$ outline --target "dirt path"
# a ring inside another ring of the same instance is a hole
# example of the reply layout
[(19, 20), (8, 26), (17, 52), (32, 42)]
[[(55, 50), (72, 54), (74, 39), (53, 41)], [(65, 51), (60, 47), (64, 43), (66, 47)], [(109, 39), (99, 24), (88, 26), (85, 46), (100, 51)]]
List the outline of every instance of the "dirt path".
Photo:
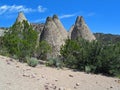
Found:
[(23, 64), (16, 61), (12, 59), (6, 57), (0, 56), (0, 90), (120, 90), (120, 79), (114, 78), (98, 75), (86, 74), (82, 72), (74, 72), (70, 70), (65, 69), (61, 70), (55, 69), (57, 68), (51, 68), (43, 66), (45, 65), (40, 65), (35, 68), (30, 67), (26, 64)]

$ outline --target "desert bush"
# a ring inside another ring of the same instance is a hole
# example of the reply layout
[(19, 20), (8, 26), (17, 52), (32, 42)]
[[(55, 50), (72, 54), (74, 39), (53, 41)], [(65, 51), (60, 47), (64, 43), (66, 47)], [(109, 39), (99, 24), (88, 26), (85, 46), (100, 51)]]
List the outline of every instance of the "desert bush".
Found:
[(50, 45), (45, 41), (41, 41), (40, 43), (39, 41), (39, 45), (36, 49), (37, 58), (39, 59), (46, 60), (47, 58), (47, 53), (51, 53), (52, 49)]
[(9, 57), (11, 56), (8, 51), (6, 47), (0, 47), (0, 55), (1, 55)]
[(12, 26), (8, 32), (6, 32), (3, 38), (3, 43), (10, 55), (11, 53), (12, 57), (14, 55), (16, 55), (20, 61), (24, 62), (26, 56), (32, 56), (33, 53), (35, 49), (37, 38), (37, 33), (34, 29), (33, 31), (31, 24), (30, 26), (27, 21), (23, 21), (22, 24), (20, 21), (19, 23), (17, 22)]
[(64, 46), (62, 46), (61, 50), (61, 54), (64, 59), (64, 62), (65, 66), (70, 68), (75, 69), (82, 71), (84, 71), (88, 73), (102, 73), (106, 75), (116, 76), (120, 76), (120, 43), (118, 43), (114, 44), (110, 43), (107, 45), (102, 44), (101, 42), (95, 41), (89, 42), (85, 40), (81, 39), (76, 39), (78, 40), (67, 40)]
[(25, 58), (28, 60), (26, 60), (28, 65), (32, 67), (34, 67), (38, 65), (38, 60), (37, 59), (32, 57), (33, 58), (27, 58), (29, 57)]
[(63, 62), (58, 58), (49, 58), (46, 63), (46, 66), (57, 67), (58, 68), (62, 68), (63, 66)]

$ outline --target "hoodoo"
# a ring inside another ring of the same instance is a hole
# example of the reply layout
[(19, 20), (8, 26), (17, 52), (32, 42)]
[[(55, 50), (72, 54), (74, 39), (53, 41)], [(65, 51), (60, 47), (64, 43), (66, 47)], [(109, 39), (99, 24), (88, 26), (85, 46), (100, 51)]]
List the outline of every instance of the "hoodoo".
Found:
[(62, 36), (63, 40), (66, 40), (67, 38), (67, 31), (66, 30), (60, 21), (57, 15), (53, 15), (53, 20), (57, 27), (58, 27), (59, 31)]
[(82, 16), (78, 16), (75, 23), (73, 30), (70, 31), (72, 31), (71, 34), (71, 39), (73, 39), (73, 40), (78, 38), (82, 38), (89, 41), (96, 40), (95, 36), (93, 34), (88, 27), (84, 20)]
[(23, 20), (27, 21), (27, 20), (23, 12), (19, 12), (18, 16), (16, 20), (16, 22), (23, 22)]
[(40, 40), (42, 41), (43, 40), (47, 42), (49, 45), (50, 43), (50, 45), (52, 48), (52, 53), (46, 56), (49, 57), (58, 57), (56, 56), (60, 55), (60, 48), (63, 43), (62, 40), (63, 40), (58, 27), (57, 26), (54, 22), (52, 18), (51, 17), (47, 17), (45, 25), (41, 34), (41, 36)]

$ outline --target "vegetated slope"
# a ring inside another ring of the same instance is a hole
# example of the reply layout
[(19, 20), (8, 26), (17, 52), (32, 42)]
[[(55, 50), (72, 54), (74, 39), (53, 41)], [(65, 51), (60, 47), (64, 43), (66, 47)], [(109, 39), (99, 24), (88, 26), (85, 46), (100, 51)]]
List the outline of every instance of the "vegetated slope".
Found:
[(97, 40), (102, 42), (103, 44), (114, 43), (120, 42), (120, 35), (109, 34), (99, 33), (94, 33), (95, 36)]
[(0, 56), (0, 72), (1, 70), (0, 77), (0, 90), (120, 90), (120, 79), (114, 78), (98, 75), (90, 74), (86, 74), (82, 72), (79, 72), (66, 69), (67, 68), (61, 69), (53, 68), (45, 67), (44, 65), (40, 65), (34, 68), (30, 67), (26, 64), (23, 64), (13, 59), (2, 56)]

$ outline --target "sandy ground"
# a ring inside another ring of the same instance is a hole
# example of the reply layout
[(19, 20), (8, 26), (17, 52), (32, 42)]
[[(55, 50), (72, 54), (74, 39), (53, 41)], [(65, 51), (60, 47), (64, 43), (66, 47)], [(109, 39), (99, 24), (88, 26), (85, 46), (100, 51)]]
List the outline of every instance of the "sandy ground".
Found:
[(0, 90), (120, 90), (120, 79), (103, 76), (102, 75), (86, 74), (83, 72), (75, 72), (71, 70), (65, 69), (61, 70), (60, 68), (59, 70), (55, 68), (46, 67), (43, 65), (38, 65), (38, 66), (34, 68), (30, 67), (26, 64), (24, 64), (17, 62), (18, 61), (6, 57), (0, 56)]

